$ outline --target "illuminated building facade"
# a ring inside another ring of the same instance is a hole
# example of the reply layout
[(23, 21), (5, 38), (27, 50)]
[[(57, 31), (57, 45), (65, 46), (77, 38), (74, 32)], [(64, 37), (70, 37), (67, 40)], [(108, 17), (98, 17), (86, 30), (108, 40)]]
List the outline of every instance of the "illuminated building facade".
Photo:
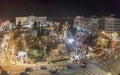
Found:
[(105, 31), (108, 33), (112, 33), (116, 32), (120, 33), (120, 18), (108, 17), (106, 18), (105, 19)]
[(47, 22), (47, 17), (39, 17), (33, 16), (30, 16), (26, 17), (16, 17), (16, 24), (17, 26), (20, 20), (22, 26), (23, 25), (31, 25), (36, 21), (40, 23), (41, 24), (46, 24)]

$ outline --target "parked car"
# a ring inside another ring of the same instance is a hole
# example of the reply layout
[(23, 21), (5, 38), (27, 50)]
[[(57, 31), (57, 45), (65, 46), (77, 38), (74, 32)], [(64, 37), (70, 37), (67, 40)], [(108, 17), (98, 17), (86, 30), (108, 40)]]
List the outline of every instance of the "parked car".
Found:
[(33, 72), (33, 69), (31, 68), (27, 68), (26, 67), (25, 72)]
[(116, 55), (115, 54), (114, 59), (118, 59), (119, 57), (120, 56)]
[(73, 69), (73, 67), (69, 65), (65, 65), (65, 68), (69, 69)]
[(6, 70), (2, 70), (0, 75), (9, 75), (7, 71)]
[(41, 71), (42, 70), (46, 70), (48, 68), (45, 66), (40, 66)]
[(54, 69), (50, 70), (50, 73), (53, 74), (58, 74), (60, 72), (57, 70), (52, 70)]
[(29, 75), (25, 72), (22, 72), (18, 75)]
[(87, 67), (87, 63), (85, 62), (81, 62), (80, 67), (85, 68)]
[(87, 62), (83, 61), (82, 63), (85, 65), (87, 65)]
[(88, 67), (86, 65), (81, 65), (80, 67), (84, 68)]

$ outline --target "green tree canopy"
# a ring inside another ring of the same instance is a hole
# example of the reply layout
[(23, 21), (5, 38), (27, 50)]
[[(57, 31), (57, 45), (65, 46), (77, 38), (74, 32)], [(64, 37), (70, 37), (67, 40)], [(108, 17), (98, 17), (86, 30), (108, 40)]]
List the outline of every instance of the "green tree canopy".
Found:
[(33, 46), (29, 49), (28, 53), (28, 57), (35, 59), (39, 59), (43, 57), (44, 53), (42, 49), (43, 48), (41, 48), (38, 46)]
[(17, 27), (19, 29), (21, 29), (22, 25), (21, 26), (21, 21), (19, 21)]
[(36, 20), (33, 24), (33, 30), (36, 30), (37, 32), (37, 22)]
[(22, 40), (19, 38), (16, 40), (16, 51), (19, 52), (17, 51), (21, 51), (25, 50), (24, 44)]

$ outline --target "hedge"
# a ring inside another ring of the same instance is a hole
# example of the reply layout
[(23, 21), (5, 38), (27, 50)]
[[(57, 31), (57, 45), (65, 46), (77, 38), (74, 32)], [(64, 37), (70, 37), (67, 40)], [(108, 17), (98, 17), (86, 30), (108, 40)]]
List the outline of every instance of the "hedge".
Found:
[(50, 62), (52, 63), (59, 62), (69, 60), (69, 58), (65, 58), (64, 59), (54, 60)]

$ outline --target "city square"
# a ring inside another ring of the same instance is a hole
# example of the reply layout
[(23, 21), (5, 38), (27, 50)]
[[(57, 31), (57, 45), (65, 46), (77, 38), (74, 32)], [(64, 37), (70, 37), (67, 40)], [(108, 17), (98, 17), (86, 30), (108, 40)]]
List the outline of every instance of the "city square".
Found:
[[(120, 1), (114, 0), (116, 1), (94, 1), (96, 0), (90, 1), (81, 1), (77, 0), (65, 1), (44, 1), (40, 0), (20, 1), (17, 2), (14, 0), (10, 2), (8, 1), (1, 1), (0, 6), (1, 4), (0, 13), (0, 75), (120, 75), (120, 20), (118, 12), (119, 12), (118, 8), (114, 7), (114, 2), (119, 7)], [(4, 4), (8, 5), (8, 7), (4, 7)], [(10, 12), (9, 6), (12, 10)], [(38, 8), (40, 12), (42, 13), (38, 12)], [(113, 9), (115, 10), (113, 14)], [(86, 4), (86, 6), (83, 5)], [(19, 6), (22, 5), (24, 6)]]

